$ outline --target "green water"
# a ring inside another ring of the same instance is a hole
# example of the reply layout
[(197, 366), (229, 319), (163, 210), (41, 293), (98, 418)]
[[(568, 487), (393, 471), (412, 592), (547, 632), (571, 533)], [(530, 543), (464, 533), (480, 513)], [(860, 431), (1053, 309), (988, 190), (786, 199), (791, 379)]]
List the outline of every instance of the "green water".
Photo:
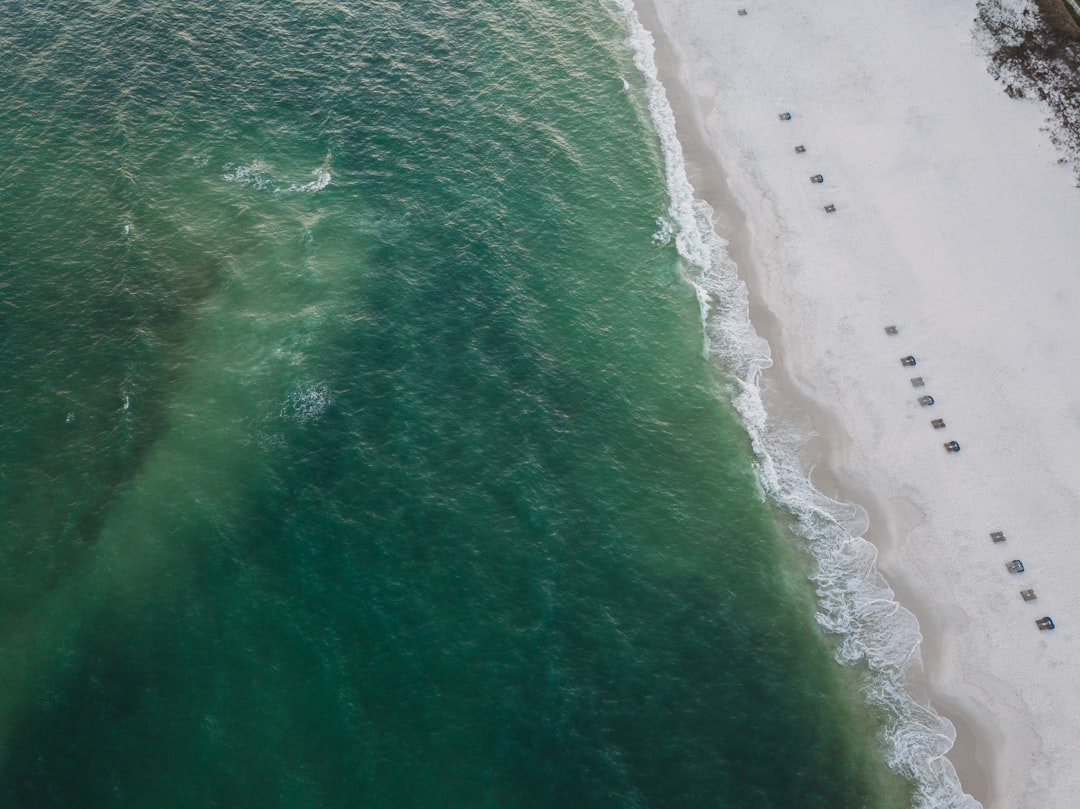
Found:
[(874, 731), (814, 622), (809, 584), (756, 486), (746, 434), (716, 392), (723, 374), (704, 359), (698, 305), (673, 248), (652, 239), (667, 206), (657, 141), (650, 131), (619, 15), (599, 2), (87, 2), (0, 2), (0, 387), (4, 409), (0, 470), (0, 799), (2, 807), (904, 807), (908, 789), (886, 770)]

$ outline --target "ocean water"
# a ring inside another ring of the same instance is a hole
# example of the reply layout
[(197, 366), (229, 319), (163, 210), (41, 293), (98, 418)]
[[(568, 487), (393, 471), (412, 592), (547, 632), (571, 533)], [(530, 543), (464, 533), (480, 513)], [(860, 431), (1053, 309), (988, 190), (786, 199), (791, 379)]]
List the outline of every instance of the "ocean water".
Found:
[(738, 285), (709, 283), (714, 246), (696, 242), (676, 174), (647, 50), (626, 8), (599, 0), (190, 2), (0, 1), (0, 397), (0, 807), (907, 807), (921, 792), (919, 767), (897, 764), (906, 725), (874, 695), (874, 658), (850, 650), (860, 636), (829, 607), (830, 579), (796, 541), (776, 505), (775, 480), (746, 399), (755, 354), (717, 333), (741, 304)]

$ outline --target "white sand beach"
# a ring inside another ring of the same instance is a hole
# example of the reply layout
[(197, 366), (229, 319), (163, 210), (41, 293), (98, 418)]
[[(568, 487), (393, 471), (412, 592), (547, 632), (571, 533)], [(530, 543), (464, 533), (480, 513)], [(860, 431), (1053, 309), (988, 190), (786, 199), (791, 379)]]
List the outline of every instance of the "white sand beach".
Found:
[[(641, 21), (656, 37), (660, 79), (667, 88), (695, 192), (716, 209), (716, 225), (749, 288), (753, 324), (769, 342), (775, 363), (761, 378), (769, 413), (808, 422), (819, 437), (803, 450), (815, 483), (827, 495), (865, 507), (880, 569), (902, 605), (918, 617), (929, 702), (957, 727), (957, 743), (950, 755), (964, 789), (989, 809), (1068, 809), (1080, 792), (1080, 463), (1080, 188), (1043, 129), (1047, 113), (1035, 102), (1010, 99), (987, 71), (987, 57), (974, 40), (972, 0), (901, 0), (883, 7), (856, 0), (637, 0)], [(1042, 632), (1035, 623), (1050, 615), (1057, 628)], [(1007, 562), (1022, 560), (1024, 572), (1009, 572)]]

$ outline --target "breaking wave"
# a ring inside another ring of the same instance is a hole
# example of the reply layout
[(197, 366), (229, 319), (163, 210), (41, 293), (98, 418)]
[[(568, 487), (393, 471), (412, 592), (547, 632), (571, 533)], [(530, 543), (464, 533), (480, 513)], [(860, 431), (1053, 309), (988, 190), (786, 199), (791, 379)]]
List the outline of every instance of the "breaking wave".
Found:
[(734, 403), (750, 436), (755, 454), (757, 476), (768, 495), (795, 518), (800, 533), (805, 537), (817, 563), (813, 578), (818, 595), (818, 623), (841, 639), (835, 656), (843, 664), (865, 663), (873, 679), (866, 698), (885, 711), (888, 764), (917, 785), (916, 804), (921, 809), (980, 809), (980, 803), (963, 792), (954, 768), (945, 755), (956, 739), (952, 724), (914, 697), (904, 683), (921, 669), (919, 625), (913, 615), (895, 601), (894, 594), (876, 568), (876, 548), (862, 537), (869, 524), (864, 510), (855, 504), (836, 502), (818, 491), (804, 474), (797, 452), (799, 437), (793, 429), (768, 418), (758, 385), (761, 372), (772, 364), (769, 347), (750, 322), (747, 290), (727, 250), (727, 242), (714, 233), (712, 208), (694, 195), (676, 132), (674, 115), (657, 71), (653, 36), (642, 26), (631, 0), (611, 0), (625, 19), (635, 65), (643, 76), (650, 116), (663, 150), (670, 209), (653, 241), (662, 244), (673, 238), (679, 254), (694, 268), (692, 280), (700, 305), (707, 352), (730, 371), (736, 385)]

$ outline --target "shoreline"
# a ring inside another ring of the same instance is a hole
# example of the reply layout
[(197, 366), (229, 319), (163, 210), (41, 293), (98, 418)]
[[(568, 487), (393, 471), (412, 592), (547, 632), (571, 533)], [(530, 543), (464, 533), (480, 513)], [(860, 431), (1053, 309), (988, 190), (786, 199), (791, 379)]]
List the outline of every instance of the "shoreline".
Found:
[[(947, 632), (932, 620), (932, 607), (918, 595), (918, 588), (888, 563), (897, 541), (919, 521), (917, 506), (907, 501), (890, 509), (876, 492), (857, 483), (840, 469), (836, 458), (852, 440), (827, 406), (795, 381), (786, 366), (782, 322), (761, 295), (764, 280), (759, 259), (753, 255), (752, 238), (745, 213), (729, 189), (727, 174), (707, 145), (700, 103), (675, 77), (682, 63), (658, 17), (654, 0), (634, 0), (643, 25), (654, 36), (658, 71), (674, 113), (679, 129), (688, 175), (696, 194), (713, 208), (717, 232), (728, 242), (727, 249), (748, 289), (750, 322), (771, 347), (772, 365), (763, 372), (760, 384), (767, 413), (781, 422), (804, 421), (808, 437), (800, 449), (807, 476), (816, 489), (838, 502), (856, 504), (867, 512), (870, 527), (864, 535), (878, 550), (877, 567), (885, 576), (899, 603), (912, 612), (921, 626), (923, 650), (938, 648), (947, 641)], [(993, 767), (992, 750), (982, 750), (971, 727), (976, 721), (966, 710), (952, 704), (937, 688), (929, 672), (916, 686), (927, 689), (934, 708), (957, 728), (957, 740), (948, 754), (966, 791), (986, 806), (992, 786), (984, 773)], [(933, 661), (937, 655), (923, 655), (924, 671), (929, 657)]]
[[(917, 407), (891, 413), (864, 388), (851, 397), (827, 374), (840, 366), (866, 361), (865, 352), (838, 351), (819, 368), (814, 348), (836, 333), (817, 328), (811, 313), (800, 311), (797, 293), (806, 289), (788, 278), (807, 271), (792, 260), (783, 241), (797, 239), (804, 222), (785, 219), (791, 201), (777, 196), (783, 190), (759, 173), (764, 160), (755, 144), (734, 137), (715, 119), (730, 109), (731, 83), (718, 86), (715, 77), (703, 76), (701, 66), (723, 62), (743, 70), (754, 58), (741, 51), (730, 57), (714, 49), (728, 41), (702, 31), (707, 16), (717, 17), (716, 25), (732, 28), (749, 20), (736, 17), (734, 6), (706, 11), (692, 0), (635, 0), (643, 25), (655, 38), (657, 67), (676, 119), (688, 174), (696, 195), (713, 206), (715, 230), (728, 242), (728, 251), (748, 289), (751, 322), (770, 347), (774, 364), (761, 375), (761, 394), (771, 419), (800, 421), (814, 437), (798, 449), (805, 472), (818, 491), (842, 503), (858, 504), (866, 513), (870, 524), (864, 535), (877, 549), (876, 563), (899, 602), (916, 616), (921, 634), (922, 664), (910, 689), (917, 696), (925, 692), (930, 704), (956, 727), (956, 742), (948, 754), (964, 789), (988, 809), (1010, 806), (1064, 806), (1071, 788), (1053, 782), (1068, 768), (1069, 720), (1080, 715), (1076, 698), (1057, 682), (1052, 694), (1065, 703), (1047, 706), (1031, 692), (1031, 681), (1016, 674), (1007, 661), (987, 654), (1000, 640), (988, 636), (971, 648), (972, 626), (982, 622), (981, 608), (964, 597), (943, 597), (976, 553), (940, 552), (942, 535), (957, 531), (956, 520), (941, 519), (942, 500), (929, 490), (946, 482), (949, 471), (937, 472), (931, 480), (903, 479), (916, 467), (908, 460), (899, 471), (882, 469), (881, 459), (915, 440), (909, 435), (895, 435), (880, 423), (882, 418), (921, 422), (926, 415)], [(865, 244), (878, 238), (887, 249), (913, 233), (914, 220), (898, 228), (883, 218), (882, 208), (896, 208), (887, 191), (858, 184), (858, 178), (852, 176), (836, 196), (843, 200), (840, 215), (853, 220), (859, 257), (875, 255)], [(1023, 647), (1016, 652), (1055, 665), (1076, 660), (1077, 653), (1059, 628), (1052, 639), (1060, 649), (1049, 649), (1021, 606), (1019, 620), (1010, 615), (1009, 638)], [(941, 315), (940, 306), (923, 307), (918, 295), (898, 294), (899, 281), (888, 277), (878, 280), (878, 293), (904, 300), (893, 308), (905, 335), (911, 325), (933, 330), (928, 324)], [(985, 528), (1031, 533), (1032, 508), (1005, 508)], [(908, 340), (883, 336), (878, 325), (878, 335), (863, 338), (890, 361), (910, 350)], [(976, 492), (973, 487), (951, 494), (965, 500), (965, 516), (988, 509), (1001, 492)], [(995, 581), (984, 571), (967, 581), (982, 600), (1000, 590), (1012, 593), (1011, 580)], [(924, 295), (939, 277), (920, 275), (902, 257), (880, 273), (896, 269)], [(1015, 401), (1009, 401), (996, 414), (976, 413), (988, 429), (1016, 419)], [(824, 239), (812, 245), (819, 259), (836, 259), (851, 242)], [(901, 19), (900, 41), (914, 41), (922, 27), (935, 24), (908, 16)], [(918, 125), (931, 128), (941, 111), (931, 103), (916, 116)], [(944, 220), (964, 212), (932, 199), (925, 204)], [(796, 93), (771, 105), (779, 109), (822, 98), (810, 91), (803, 100)], [(1014, 171), (1046, 160), (1046, 154), (1016, 155)], [(965, 129), (953, 120), (941, 133), (931, 132), (927, 144)], [(1074, 551), (1054, 582), (1080, 569)], [(1038, 128), (1038, 111), (1028, 105), (1008, 125), (1024, 117)], [(1057, 245), (1065, 255), (1079, 243), (1076, 238), (1063, 233)], [(1059, 615), (1072, 615), (1060, 597), (1054, 605), (1036, 605), (1036, 611), (1051, 608)], [(988, 74), (981, 94), (996, 95), (1009, 104)], [(980, 466), (1010, 456), (999, 450), (977, 459)], [(766, 53), (774, 54), (779, 36), (762, 35)], [(1057, 271), (1054, 278), (1072, 292), (1080, 287)], [(931, 342), (916, 340), (919, 355), (934, 354)], [(1062, 482), (1043, 475), (1028, 490)], [(1057, 723), (1049, 730), (1043, 721), (1056, 709), (1061, 709)], [(1077, 516), (1074, 497), (1065, 511), (1063, 523)], [(869, 404), (878, 423), (855, 414)], [(764, 17), (765, 9), (748, 3), (748, 16)], [(887, 374), (905, 383), (908, 375), (890, 367)], [(961, 221), (967, 234), (979, 234), (979, 226)], [(1027, 347), (1024, 337), (1007, 331), (1006, 337), (1019, 337), (1021, 356)], [(964, 477), (968, 486), (980, 479), (977, 469)], [(1068, 345), (1080, 348), (1076, 334), (1065, 334)], [(695, 55), (684, 52), (690, 39), (697, 39)], [(868, 436), (886, 440), (883, 447), (868, 445)], [(958, 5), (950, 9), (954, 41)], [(962, 421), (955, 407), (947, 415), (950, 423)], [(1000, 296), (1008, 284), (998, 283), (989, 293)], [(955, 42), (958, 50), (975, 48), (968, 40)], [(947, 391), (960, 401), (963, 388), (955, 386)], [(716, 56), (702, 57), (706, 41)], [(855, 212), (860, 203), (868, 203), (869, 213)], [(1070, 431), (1067, 447), (1080, 447)], [(911, 203), (910, 194), (899, 194), (899, 203)], [(953, 350), (965, 353), (952, 333)], [(969, 62), (981, 56), (973, 52), (962, 54)], [(763, 131), (776, 123), (761, 117)], [(734, 166), (742, 175), (733, 179), (728, 166)], [(993, 300), (1007, 311), (1009, 300)], [(898, 66), (885, 60), (882, 72)], [(1039, 175), (1043, 181), (1054, 174), (1052, 169)], [(1058, 222), (1067, 223), (1070, 217), (1060, 212)], [(676, 17), (683, 28), (671, 32)], [(697, 15), (682, 21), (688, 8)], [(1009, 479), (998, 475), (993, 482), (1001, 484)], [(808, 333), (810, 345), (799, 345)], [(977, 538), (981, 525), (969, 532)], [(774, 167), (782, 158), (769, 158)], [(817, 161), (803, 161), (807, 169)], [(934, 168), (948, 171), (948, 163)]]

